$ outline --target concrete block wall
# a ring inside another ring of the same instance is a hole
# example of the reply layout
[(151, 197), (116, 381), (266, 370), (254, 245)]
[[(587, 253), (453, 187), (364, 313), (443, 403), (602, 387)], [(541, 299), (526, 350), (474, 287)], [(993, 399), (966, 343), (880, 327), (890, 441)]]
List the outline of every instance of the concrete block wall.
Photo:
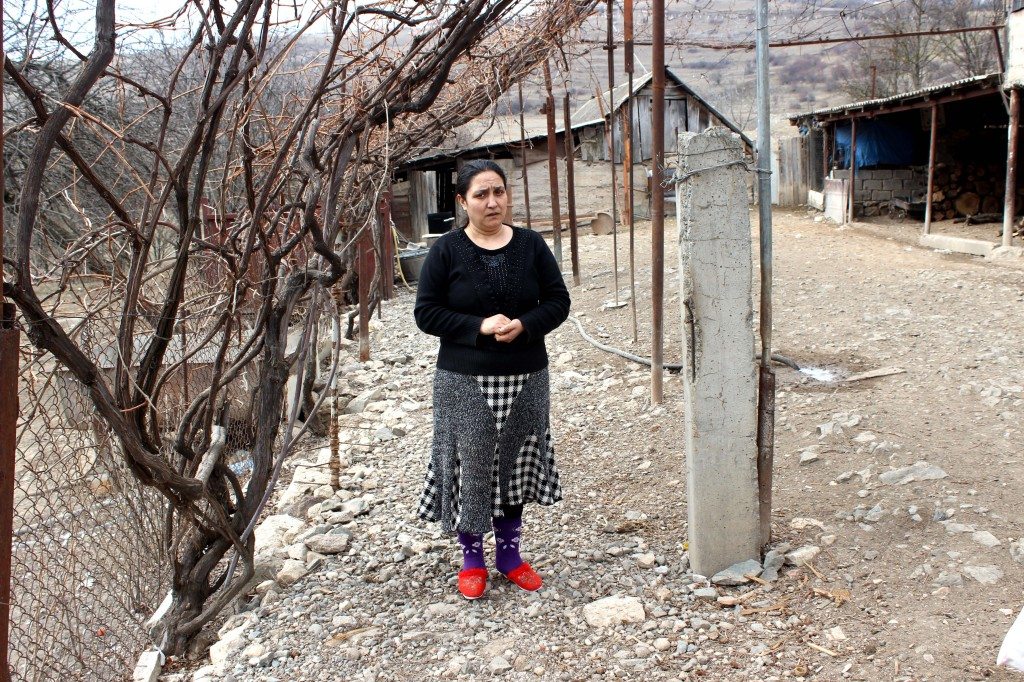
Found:
[[(913, 167), (897, 169), (858, 169), (855, 176), (855, 200), (859, 208), (864, 209), (864, 215), (873, 215), (885, 209), (889, 201), (895, 197), (923, 195), (927, 186), (927, 172), (925, 167)], [(831, 177), (848, 181), (851, 173), (848, 169), (832, 170)]]

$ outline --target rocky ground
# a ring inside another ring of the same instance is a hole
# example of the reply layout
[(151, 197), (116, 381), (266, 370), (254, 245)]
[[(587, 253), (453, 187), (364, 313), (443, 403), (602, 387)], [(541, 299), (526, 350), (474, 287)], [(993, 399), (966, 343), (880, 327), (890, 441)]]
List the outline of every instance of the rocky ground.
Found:
[[(872, 231), (817, 222), (802, 212), (777, 214), (775, 225), (775, 343), (777, 351), (814, 370), (812, 375), (779, 368), (774, 527), (778, 578), (735, 586), (715, 585), (689, 571), (686, 548), (685, 464), (679, 439), (682, 413), (680, 380), (668, 374), (663, 406), (649, 405), (649, 370), (589, 346), (570, 322), (550, 336), (553, 424), (566, 500), (555, 508), (528, 507), (523, 552), (547, 581), (539, 594), (522, 593), (496, 575), (485, 599), (467, 603), (456, 593), (457, 545), (414, 516), (431, 437), (430, 383), (437, 342), (415, 330), (407, 291), (389, 304), (374, 337), (373, 361), (344, 368), (353, 414), (343, 415), (340, 490), (332, 490), (325, 442), (310, 443), (289, 465), (292, 484), (258, 534), (264, 578), (240, 612), (226, 619), (204, 667), (170, 666), (164, 680), (677, 679), (770, 680), (790, 679), (917, 680), (1011, 679), (1014, 674), (993, 666), (1000, 640), (1023, 604), (1024, 526), (1019, 513), (1024, 482), (1021, 424), (1024, 417), (1024, 268), (928, 251)], [(635, 353), (647, 354), (648, 343), (632, 343), (631, 309), (603, 306), (614, 295), (610, 236), (581, 238), (583, 285), (573, 289), (573, 311), (590, 334)], [(679, 355), (678, 304), (672, 285), (675, 270), (674, 225), (668, 224), (667, 361)], [(638, 289), (647, 291), (649, 279), (649, 231), (642, 225), (637, 237)], [(627, 240), (620, 241), (620, 298), (628, 299)], [(649, 295), (637, 295), (641, 340), (649, 333)], [(900, 373), (853, 381), (857, 373), (886, 368)]]

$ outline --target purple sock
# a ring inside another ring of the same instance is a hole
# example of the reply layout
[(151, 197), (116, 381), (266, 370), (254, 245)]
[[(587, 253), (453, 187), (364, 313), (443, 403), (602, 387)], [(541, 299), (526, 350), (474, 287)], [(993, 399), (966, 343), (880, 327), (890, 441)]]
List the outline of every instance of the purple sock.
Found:
[(496, 566), (498, 571), (506, 575), (523, 563), (519, 553), (522, 524), (521, 518), (510, 519), (496, 516), (492, 521), (494, 532), (496, 548)]
[(462, 549), (463, 555), (463, 570), (471, 568), (486, 568), (483, 552), (483, 538), (482, 534), (463, 533), (459, 531), (458, 536), (458, 541)]

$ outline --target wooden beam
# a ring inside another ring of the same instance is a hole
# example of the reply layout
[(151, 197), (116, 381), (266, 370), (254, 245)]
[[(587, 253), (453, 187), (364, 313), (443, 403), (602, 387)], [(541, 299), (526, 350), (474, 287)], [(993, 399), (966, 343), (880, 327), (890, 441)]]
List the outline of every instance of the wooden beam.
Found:
[(931, 226), (933, 211), (934, 178), (936, 151), (937, 135), (937, 115), (938, 105), (933, 104), (931, 111), (931, 119), (929, 153), (925, 220), (923, 230), (924, 234), (929, 234)]
[(848, 222), (853, 222), (856, 214), (855, 209), (856, 192), (855, 188), (856, 166), (856, 148), (857, 122), (855, 118), (851, 123), (850, 167), (849, 183), (850, 181), (849, 193)]
[(552, 82), (549, 64), (545, 59), (543, 67), (547, 97), (545, 105), (546, 109), (548, 137), (547, 141), (550, 187), (553, 225), (558, 227), (553, 232), (553, 249), (554, 255), (561, 268), (562, 262), (561, 237), (561, 217), (559, 199), (559, 191), (555, 123), (555, 103), (552, 91)]

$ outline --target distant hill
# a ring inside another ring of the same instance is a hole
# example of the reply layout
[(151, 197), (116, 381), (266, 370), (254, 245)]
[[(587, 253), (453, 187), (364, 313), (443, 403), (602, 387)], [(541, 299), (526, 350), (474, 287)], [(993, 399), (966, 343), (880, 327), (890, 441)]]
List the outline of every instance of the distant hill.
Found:
[[(666, 9), (666, 62), (686, 83), (747, 132), (756, 129), (755, 62), (753, 50), (736, 49), (722, 50), (680, 45), (690, 40), (728, 44), (754, 41), (755, 0), (677, 0)], [(777, 48), (770, 52), (770, 86), (773, 135), (796, 133), (788, 124), (787, 115), (849, 102), (844, 77), (867, 79), (867, 74), (849, 73), (860, 45), (853, 43)], [(867, 32), (862, 19), (865, 10), (879, 3), (868, 0), (827, 3), (787, 0), (774, 0), (770, 4), (769, 28), (771, 41), (850, 36)], [(606, 18), (602, 7), (581, 29), (581, 41), (570, 56), (570, 92), (574, 108), (608, 86), (607, 53), (603, 46), (592, 42), (606, 39)], [(524, 84), (527, 114), (538, 114), (544, 98), (543, 78), (538, 72)], [(636, 0), (635, 40), (650, 40), (649, 2)], [(651, 46), (636, 46), (637, 74), (645, 73), (651, 66)], [(625, 83), (622, 45), (615, 50), (616, 84)], [(518, 102), (514, 92), (499, 104), (499, 113), (518, 113)], [(617, 3), (614, 19), (616, 41), (621, 41), (622, 29), (621, 5)], [(555, 72), (555, 95), (560, 101), (562, 94), (562, 73)]]

